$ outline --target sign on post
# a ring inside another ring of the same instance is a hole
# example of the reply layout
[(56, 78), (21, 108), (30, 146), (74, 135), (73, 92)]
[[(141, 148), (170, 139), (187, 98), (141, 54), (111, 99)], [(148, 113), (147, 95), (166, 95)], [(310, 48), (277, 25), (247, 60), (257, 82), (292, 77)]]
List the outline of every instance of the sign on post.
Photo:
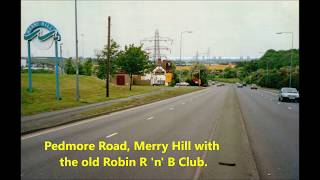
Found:
[(37, 40), (41, 43), (44, 43), (53, 40), (55, 44), (55, 61), (56, 87), (56, 96), (57, 100), (61, 99), (60, 95), (59, 80), (59, 67), (58, 46), (58, 41), (61, 41), (61, 37), (57, 29), (51, 24), (47, 22), (43, 21), (39, 21), (32, 23), (27, 29), (24, 35), (24, 39), (27, 41), (28, 51), (28, 88), (29, 92), (32, 92), (32, 83), (31, 52), (31, 45), (30, 47), (31, 41), (32, 41), (36, 39)]

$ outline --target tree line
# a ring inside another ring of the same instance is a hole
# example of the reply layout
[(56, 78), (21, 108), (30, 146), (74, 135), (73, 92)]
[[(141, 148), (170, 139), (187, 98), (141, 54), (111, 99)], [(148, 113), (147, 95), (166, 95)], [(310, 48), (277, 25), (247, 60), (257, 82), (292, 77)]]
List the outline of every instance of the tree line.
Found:
[[(155, 65), (148, 60), (148, 54), (142, 49), (142, 45), (140, 46), (136, 46), (133, 44), (127, 45), (121, 50), (119, 45), (113, 40), (111, 40), (109, 50), (106, 44), (101, 51), (96, 54), (97, 60), (93, 69), (93, 64), (91, 59), (79, 64), (79, 75), (90, 75), (94, 74), (100, 79), (106, 79), (107, 70), (107, 66), (108, 52), (110, 57), (109, 66), (109, 75), (113, 76), (116, 73), (122, 71), (128, 74), (130, 78), (129, 88), (131, 90), (133, 79), (133, 75), (140, 75), (146, 72), (150, 72)], [(71, 59), (67, 59), (65, 66), (65, 72), (68, 74), (75, 74), (75, 65)]]
[(288, 87), (289, 85), (290, 72), (291, 56), (292, 54), (292, 70), (291, 68), (292, 87), (299, 89), (299, 50), (295, 49), (289, 50), (280, 50), (278, 51), (271, 49), (265, 52), (265, 53), (260, 59), (256, 60), (242, 62), (238, 62), (235, 68), (227, 68), (222, 71), (215, 71), (213, 76), (220, 78), (238, 78), (240, 81), (251, 84), (256, 84), (264, 87), (275, 88)]

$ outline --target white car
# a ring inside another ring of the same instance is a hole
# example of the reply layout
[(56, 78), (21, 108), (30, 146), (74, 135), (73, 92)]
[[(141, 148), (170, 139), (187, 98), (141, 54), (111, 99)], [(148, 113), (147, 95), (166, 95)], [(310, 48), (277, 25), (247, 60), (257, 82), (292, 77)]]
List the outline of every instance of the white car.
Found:
[(284, 101), (294, 101), (298, 102), (299, 100), (299, 93), (296, 88), (294, 88), (284, 87), (283, 89), (282, 87), (279, 93), (279, 101), (283, 102)]
[(189, 86), (189, 83), (185, 82), (180, 82), (182, 83), (176, 83), (176, 86)]

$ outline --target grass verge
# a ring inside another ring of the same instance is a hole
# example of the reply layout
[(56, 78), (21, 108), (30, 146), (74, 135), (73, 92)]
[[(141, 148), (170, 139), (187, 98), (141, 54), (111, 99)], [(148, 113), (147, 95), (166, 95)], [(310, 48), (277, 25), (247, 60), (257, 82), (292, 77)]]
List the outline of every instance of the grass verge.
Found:
[(34, 120), (22, 122), (21, 127), (21, 131), (22, 135), (40, 130), (54, 127), (90, 118), (111, 113), (112, 112), (118, 111), (134, 107), (162, 100), (181, 95), (193, 92), (199, 90), (203, 89), (203, 87), (179, 87), (181, 88), (176, 88), (169, 91), (162, 91), (157, 94), (151, 95), (130, 100), (122, 102), (115, 103), (98, 108), (81, 112), (75, 116), (68, 118), (46, 121), (46, 119)]
[(128, 86), (117, 86), (113, 84), (110, 84), (110, 97), (107, 98), (105, 95), (105, 80), (101, 80), (95, 77), (91, 76), (80, 76), (80, 81), (79, 85), (80, 89), (80, 100), (78, 103), (75, 98), (76, 96), (76, 86), (75, 75), (66, 75), (60, 76), (60, 93), (62, 100), (58, 101), (56, 99), (56, 89), (55, 74), (50, 74), (36, 73), (32, 74), (33, 92), (28, 92), (28, 73), (21, 73), (21, 112), (22, 116), (35, 114), (43, 112), (47, 112), (52, 111), (74, 107), (83, 105), (106, 101), (114, 99), (123, 98), (135, 95), (148, 93), (159, 90), (162, 88), (166, 88), (168, 87), (138, 86), (133, 86), (131, 92)]

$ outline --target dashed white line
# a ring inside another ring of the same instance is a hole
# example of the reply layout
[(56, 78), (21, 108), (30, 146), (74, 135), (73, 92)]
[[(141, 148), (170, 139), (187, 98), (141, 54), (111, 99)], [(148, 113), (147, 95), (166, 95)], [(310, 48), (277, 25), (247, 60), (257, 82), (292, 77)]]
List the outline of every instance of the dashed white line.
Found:
[(118, 134), (119, 133), (115, 133), (111, 134), (105, 137), (108, 138), (109, 138)]
[(173, 106), (172, 108), (171, 106), (170, 110), (174, 110)]
[(289, 106), (288, 109), (291, 110), (293, 108)]
[(180, 104), (184, 104), (183, 105), (187, 103), (183, 102)]
[(154, 119), (154, 116), (152, 116), (148, 118), (146, 119), (148, 120)]

